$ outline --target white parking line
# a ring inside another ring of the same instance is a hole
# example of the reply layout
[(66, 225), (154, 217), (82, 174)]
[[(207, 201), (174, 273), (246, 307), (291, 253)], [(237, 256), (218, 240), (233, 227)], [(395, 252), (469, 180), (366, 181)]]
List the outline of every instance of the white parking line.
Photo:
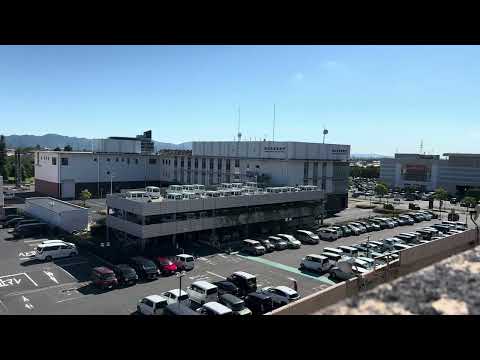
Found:
[(67, 275), (71, 277), (71, 278), (76, 280), (76, 278), (67, 271), (61, 267), (58, 268), (63, 271), (67, 274)]
[(83, 284), (81, 283), (76, 282), (72, 282), (70, 283), (66, 283), (58, 285), (54, 285), (47, 287), (40, 288), (33, 290), (29, 290), (18, 292), (13, 292), (6, 295), (5, 296), (5, 297), (12, 296), (16, 296), (21, 295), (34, 293), (46, 290), (63, 287), (64, 286), (69, 286), (74, 284), (81, 285)]
[(82, 298), (84, 296), (79, 296), (81, 297), (69, 298), (57, 301), (56, 303), (62, 303), (62, 302), (74, 300)]
[(46, 239), (34, 239), (32, 240), (25, 240), (22, 242), (26, 243), (41, 242), (42, 242)]
[(0, 300), (0, 303), (5, 310), (7, 313), (8, 311), (8, 309), (4, 303)]
[(225, 277), (212, 272), (208, 271), (205, 271), (208, 273), (212, 275), (216, 276), (225, 280), (227, 278)]
[(70, 263), (62, 264), (58, 264), (58, 266), (71, 266), (83, 264), (87, 264), (89, 262), (87, 261), (82, 261), (84, 262)]
[(26, 273), (22, 273), (37, 287), (38, 287), (38, 284)]

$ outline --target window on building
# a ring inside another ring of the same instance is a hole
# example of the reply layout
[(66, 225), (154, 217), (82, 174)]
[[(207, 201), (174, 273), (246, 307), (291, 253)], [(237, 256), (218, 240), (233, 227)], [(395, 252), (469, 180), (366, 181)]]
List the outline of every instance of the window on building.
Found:
[(97, 162), (97, 158), (96, 157), (92, 160), (95, 162)]
[(304, 162), (304, 179), (307, 179), (308, 178), (309, 168), (309, 164), (308, 162)]
[(56, 165), (57, 163), (56, 159), (57, 160), (55, 157), (52, 157), (51, 161), (52, 159), (52, 165)]
[(218, 171), (219, 170), (223, 169), (222, 168), (222, 159), (218, 159), (217, 162)]
[(174, 167), (177, 168), (178, 166), (178, 159), (176, 156), (174, 159)]
[(206, 167), (206, 160), (204, 157), (202, 160), (202, 169), (205, 169)]
[(121, 158), (121, 162), (124, 162), (125, 158)]
[(127, 164), (130, 164), (130, 158), (127, 158)]
[(119, 160), (118, 156), (116, 159), (116, 162), (120, 161)]
[(198, 169), (198, 158), (195, 158), (194, 163), (194, 168), (197, 169)]
[(209, 161), (209, 166), (210, 170), (213, 170), (214, 166), (214, 161), (215, 160), (211, 159)]
[(61, 158), (61, 165), (64, 166), (68, 166), (69, 160), (68, 162), (68, 158)]
[(230, 171), (230, 159), (226, 159), (226, 170), (229, 171)]
[(181, 157), (181, 168), (184, 168), (184, 157)]
[(135, 164), (138, 164), (138, 158), (135, 159)]
[(110, 158), (105, 159), (108, 161), (106, 162), (110, 162)]
[(237, 159), (235, 161), (235, 167), (238, 168), (240, 167), (240, 161), (241, 160)]
[(191, 158), (188, 158), (187, 163), (187, 168), (190, 169), (191, 169)]
[(156, 159), (154, 158), (149, 158), (149, 164), (153, 165), (156, 164)]

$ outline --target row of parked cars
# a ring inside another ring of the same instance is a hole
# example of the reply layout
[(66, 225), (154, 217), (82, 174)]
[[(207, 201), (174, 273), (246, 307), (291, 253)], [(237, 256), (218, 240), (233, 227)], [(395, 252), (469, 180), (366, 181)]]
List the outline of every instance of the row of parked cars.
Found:
[(49, 228), (47, 223), (42, 222), (42, 221), (28, 216), (12, 214), (5, 217), (3, 221), (2, 228), (9, 228), (8, 232), (15, 238), (21, 238), (33, 236), (43, 235), (47, 233)]
[(412, 225), (424, 221), (428, 221), (438, 217), (438, 215), (432, 212), (425, 210), (418, 210), (420, 211), (411, 212), (394, 217), (377, 217), (361, 221), (351, 222), (344, 225), (334, 226), (327, 228), (322, 228), (318, 229), (318, 234), (321, 239), (333, 241), (341, 237), (345, 237), (353, 235), (358, 235), (369, 232), (382, 230), (384, 229), (407, 225)]
[(417, 229), (412, 232), (400, 233), (394, 237), (382, 239), (377, 241), (365, 241), (361, 243), (350, 246), (325, 247), (320, 255), (316, 254), (310, 254), (304, 257), (300, 264), (300, 269), (323, 273), (328, 272), (331, 277), (342, 280), (346, 280), (350, 278), (369, 271), (375, 268), (375, 266), (398, 258), (398, 252), (420, 244), (425, 243), (465, 231), (467, 227), (466, 223), (446, 221), (426, 227)]
[(224, 280), (212, 283), (205, 281), (197, 281), (188, 286), (185, 291), (178, 289), (169, 290), (161, 294), (150, 295), (139, 300), (137, 306), (137, 313), (145, 315), (261, 315), (299, 299), (300, 297), (297, 291), (285, 286), (267, 287), (258, 289), (256, 276), (242, 271), (237, 271)]
[(277, 250), (292, 249), (297, 249), (301, 247), (302, 243), (307, 244), (318, 244), (319, 240), (319, 236), (311, 231), (305, 230), (296, 230), (295, 234), (278, 234), (270, 236), (266, 238), (252, 239), (247, 239), (243, 240), (243, 252), (257, 256)]

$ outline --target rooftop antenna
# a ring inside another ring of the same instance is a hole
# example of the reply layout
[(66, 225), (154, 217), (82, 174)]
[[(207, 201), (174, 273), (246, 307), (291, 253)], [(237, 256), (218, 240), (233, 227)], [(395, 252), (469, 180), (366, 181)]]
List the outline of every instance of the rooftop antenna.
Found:
[(239, 143), (241, 140), (242, 135), (240, 131), (240, 105), (238, 108), (238, 130), (237, 135)]
[(275, 139), (275, 125), (276, 115), (275, 108), (275, 104), (273, 104), (273, 133), (272, 140), (274, 143)]
[(325, 144), (325, 137), (328, 133), (328, 131), (325, 127), (325, 125), (322, 127), (324, 127), (323, 134), (323, 144)]
[(422, 138), (420, 145), (420, 154), (424, 153), (423, 152), (423, 140)]

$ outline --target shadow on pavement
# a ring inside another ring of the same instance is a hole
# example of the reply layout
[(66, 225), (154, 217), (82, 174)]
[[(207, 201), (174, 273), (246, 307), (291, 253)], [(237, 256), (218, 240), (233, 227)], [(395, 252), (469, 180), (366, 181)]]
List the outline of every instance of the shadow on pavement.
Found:
[(102, 294), (113, 290), (115, 289), (101, 289), (93, 285), (94, 284), (89, 283), (77, 289), (78, 292), (84, 295), (97, 295)]

